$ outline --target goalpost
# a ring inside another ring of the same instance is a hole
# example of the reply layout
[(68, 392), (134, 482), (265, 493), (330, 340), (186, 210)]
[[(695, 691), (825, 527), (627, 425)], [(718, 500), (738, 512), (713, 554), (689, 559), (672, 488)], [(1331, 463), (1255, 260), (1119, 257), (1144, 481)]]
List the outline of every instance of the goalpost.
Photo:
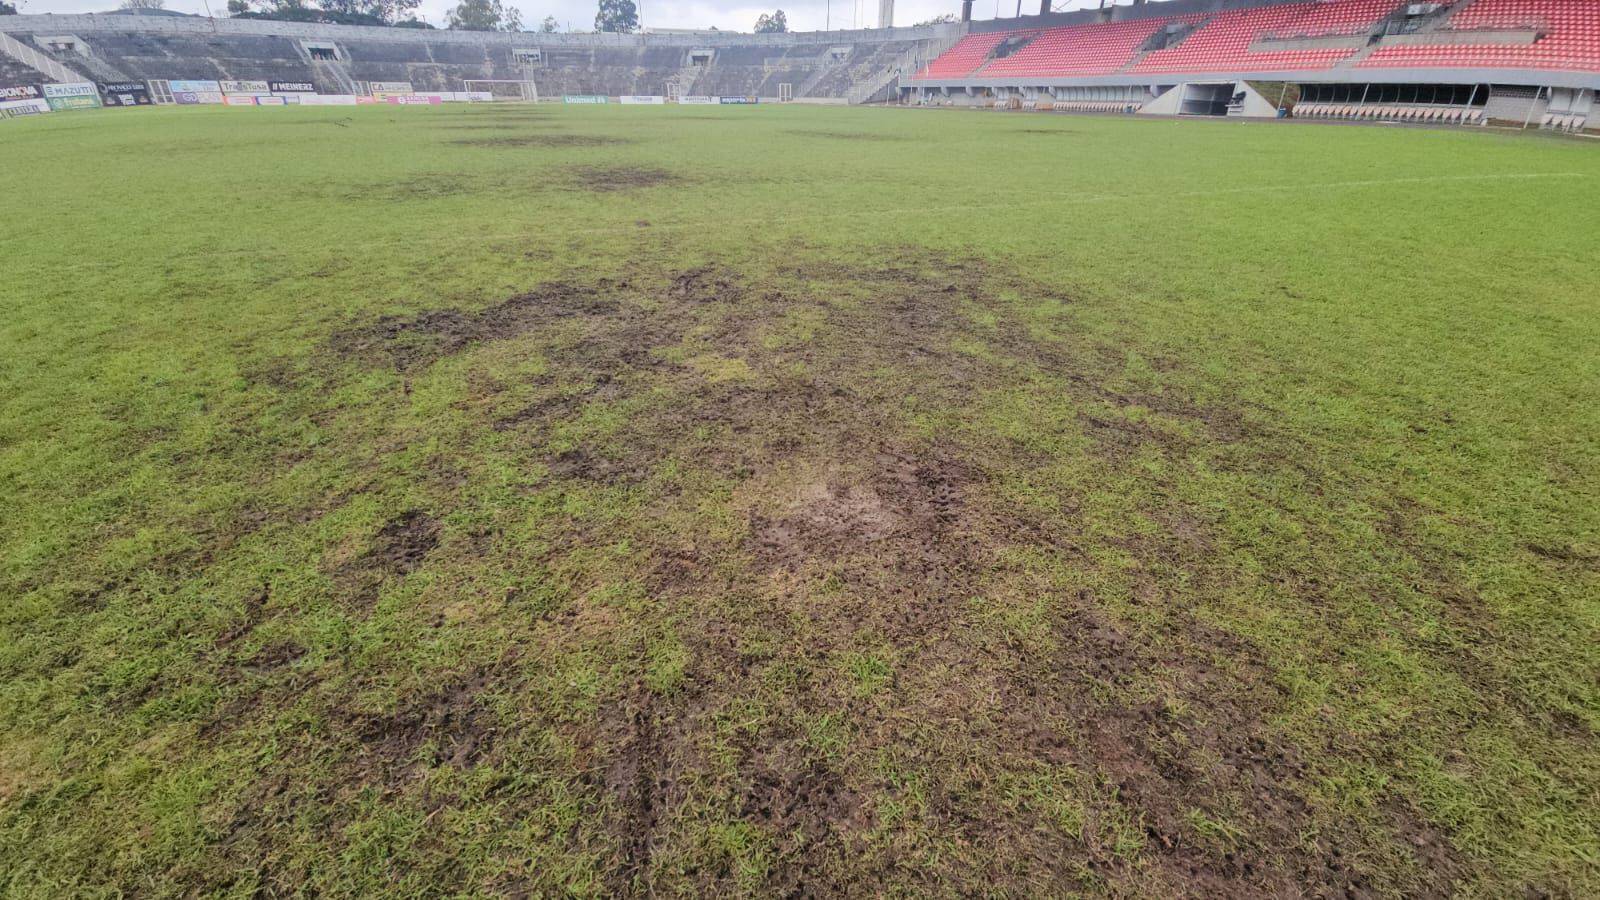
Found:
[(466, 91), (488, 91), (496, 101), (503, 100), (518, 100), (526, 102), (536, 102), (539, 98), (537, 88), (534, 82), (530, 80), (492, 79), (467, 79), (463, 81)]

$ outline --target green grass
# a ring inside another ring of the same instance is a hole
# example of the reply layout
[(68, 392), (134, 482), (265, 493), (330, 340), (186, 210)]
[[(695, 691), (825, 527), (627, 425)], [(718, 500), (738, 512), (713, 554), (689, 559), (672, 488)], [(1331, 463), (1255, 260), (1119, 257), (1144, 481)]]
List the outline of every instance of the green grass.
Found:
[(0, 358), (0, 884), (5, 896), (506, 893), (1147, 895), (1335, 893), (1595, 896), (1600, 886), (1600, 412), (1600, 156), (1586, 143), (1496, 133), (849, 109), (472, 108), (105, 111), (5, 122)]

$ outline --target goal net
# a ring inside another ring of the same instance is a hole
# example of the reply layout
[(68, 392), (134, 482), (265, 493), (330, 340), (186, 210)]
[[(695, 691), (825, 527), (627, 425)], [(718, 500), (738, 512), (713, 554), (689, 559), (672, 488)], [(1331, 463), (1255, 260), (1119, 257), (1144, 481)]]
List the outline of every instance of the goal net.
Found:
[(535, 83), (531, 81), (499, 79), (464, 79), (465, 91), (489, 92), (496, 101), (504, 100), (534, 102), (540, 99)]

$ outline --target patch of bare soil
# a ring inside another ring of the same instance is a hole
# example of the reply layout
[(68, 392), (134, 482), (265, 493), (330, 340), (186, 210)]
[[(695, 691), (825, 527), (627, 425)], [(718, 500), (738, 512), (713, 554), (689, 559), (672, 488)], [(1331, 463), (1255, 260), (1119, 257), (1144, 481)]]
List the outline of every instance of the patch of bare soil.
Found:
[[(1108, 576), (1070, 512), (1047, 516), (1007, 499), (999, 476), (1053, 463), (1001, 438), (940, 424), (911, 426), (918, 410), (957, 411), (1032, 374), (1078, 402), (1097, 466), (1124, 475), (1139, 452), (1185, 457), (1193, 431), (1229, 442), (1253, 438), (1249, 414), (1167, 393), (1136, 395), (1108, 389), (1122, 362), (1088, 347), (1038, 338), (1016, 321), (1003, 296), (1048, 294), (1017, 275), (970, 261), (936, 265), (795, 264), (762, 283), (716, 265), (580, 285), (552, 283), (481, 310), (440, 309), (349, 328), (328, 342), (338, 356), (408, 371), (478, 342), (519, 337), (550, 361), (533, 403), (507, 404), (485, 418), (549, 470), (543, 490), (624, 483), (640, 500), (628, 522), (573, 523), (542, 562), (625, 540), (641, 550), (651, 614), (676, 622), (691, 659), (684, 689), (662, 697), (635, 683), (601, 697), (593, 717), (558, 726), (580, 758), (574, 785), (610, 842), (607, 888), (618, 895), (687, 887), (666, 863), (695, 855), (688, 819), (708, 811), (754, 826), (774, 851), (763, 889), (784, 894), (1093, 889), (1185, 896), (1373, 895), (1395, 888), (1374, 879), (1374, 853), (1413, 853), (1422, 893), (1447, 894), (1460, 861), (1446, 836), (1399, 812), (1389, 822), (1391, 845), (1362, 828), (1326, 829), (1331, 812), (1314, 810), (1303, 786), (1319, 775), (1269, 721), (1288, 700), (1258, 651), (1190, 610), (1184, 594), (1212, 577), (1204, 561), (1219, 541), (1201, 516), (1176, 502), (1148, 511), (1160, 532), (1116, 547), (1132, 561)], [(381, 780), (433, 745), (432, 762), (471, 765), (496, 738), (470, 684), (449, 689), (357, 728)], [(883, 760), (901, 760), (915, 772), (919, 827), (947, 848), (997, 848), (934, 872), (907, 865), (868, 838), (886, 825), (887, 803), (904, 789), (882, 772)], [(1081, 773), (1096, 800), (1075, 833), (1037, 805), (1008, 803), (1018, 778), (1060, 769)], [(1094, 591), (1041, 577), (1026, 559), (1048, 559), (1066, 573), (1136, 579), (1141, 625), (1114, 620)], [(411, 571), (437, 541), (437, 525), (419, 513), (387, 525), (374, 558), (394, 572)], [(981, 600), (1019, 594), (1038, 599), (1046, 626), (1026, 638), (996, 638), (972, 612)], [(546, 443), (593, 404), (628, 403), (629, 416), (601, 443)], [(838, 676), (838, 659), (871, 651), (892, 694), (877, 695)], [(556, 654), (582, 636), (585, 618), (573, 613), (550, 620), (547, 650)], [(800, 724), (833, 722), (843, 746), (822, 753)], [(732, 875), (702, 870), (686, 876), (697, 893), (724, 893)], [(1183, 426), (1175, 430), (1102, 413), (1138, 409)], [(751, 708), (766, 711), (764, 730), (725, 732)], [(692, 510), (712, 506), (725, 514), (696, 528)], [(1126, 813), (1125, 834), (1112, 836), (1114, 810)]]
[(576, 166), (566, 170), (568, 182), (576, 189), (598, 193), (605, 193), (655, 187), (684, 182), (682, 177), (664, 169), (648, 167), (606, 166)]
[(375, 537), (367, 553), (334, 566), (330, 573), (346, 604), (357, 609), (370, 609), (379, 597), (386, 581), (404, 577), (419, 568), (438, 545), (440, 529), (437, 520), (425, 513), (414, 510), (405, 513), (385, 524)]
[(603, 777), (605, 791), (615, 804), (616, 814), (612, 821), (611, 831), (620, 848), (619, 865), (612, 879), (614, 891), (629, 892), (649, 868), (655, 831), (671, 786), (665, 777), (659, 733), (662, 727), (660, 715), (649, 694), (636, 687), (630, 699), (614, 707), (607, 719), (614, 724), (604, 729), (612, 746)]
[(360, 743), (359, 761), (366, 779), (378, 783), (390, 781), (420, 767), (447, 765), (469, 769), (487, 756), (498, 734), (494, 714), (481, 702), (494, 681), (489, 672), (480, 672), (424, 695), (407, 699), (392, 713), (355, 718), (346, 725)]
[(375, 201), (397, 203), (460, 196), (480, 192), (482, 185), (478, 179), (466, 175), (442, 173), (412, 176), (403, 180), (380, 182), (350, 188), (340, 195), (342, 199), (350, 201)]
[(481, 310), (438, 309), (410, 317), (386, 316), (369, 325), (359, 326), (335, 333), (329, 340), (330, 349), (342, 356), (370, 359), (389, 359), (396, 369), (404, 371), (424, 366), (442, 356), (456, 353), (475, 343), (512, 337), (570, 318), (613, 313), (618, 309), (610, 282), (587, 288), (557, 283), (547, 285)]
[(405, 575), (418, 568), (439, 542), (439, 526), (436, 520), (422, 512), (413, 510), (405, 513), (388, 523), (380, 530), (371, 558), (374, 565), (396, 575)]

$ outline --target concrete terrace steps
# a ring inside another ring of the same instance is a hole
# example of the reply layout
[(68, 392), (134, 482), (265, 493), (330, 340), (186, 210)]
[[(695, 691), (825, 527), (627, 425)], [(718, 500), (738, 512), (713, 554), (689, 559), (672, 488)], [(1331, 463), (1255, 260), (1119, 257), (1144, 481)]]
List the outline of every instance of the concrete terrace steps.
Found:
[(27, 67), (38, 71), (50, 81), (60, 83), (84, 82), (88, 79), (40, 51), (25, 44), (5, 32), (0, 32), (0, 52)]

